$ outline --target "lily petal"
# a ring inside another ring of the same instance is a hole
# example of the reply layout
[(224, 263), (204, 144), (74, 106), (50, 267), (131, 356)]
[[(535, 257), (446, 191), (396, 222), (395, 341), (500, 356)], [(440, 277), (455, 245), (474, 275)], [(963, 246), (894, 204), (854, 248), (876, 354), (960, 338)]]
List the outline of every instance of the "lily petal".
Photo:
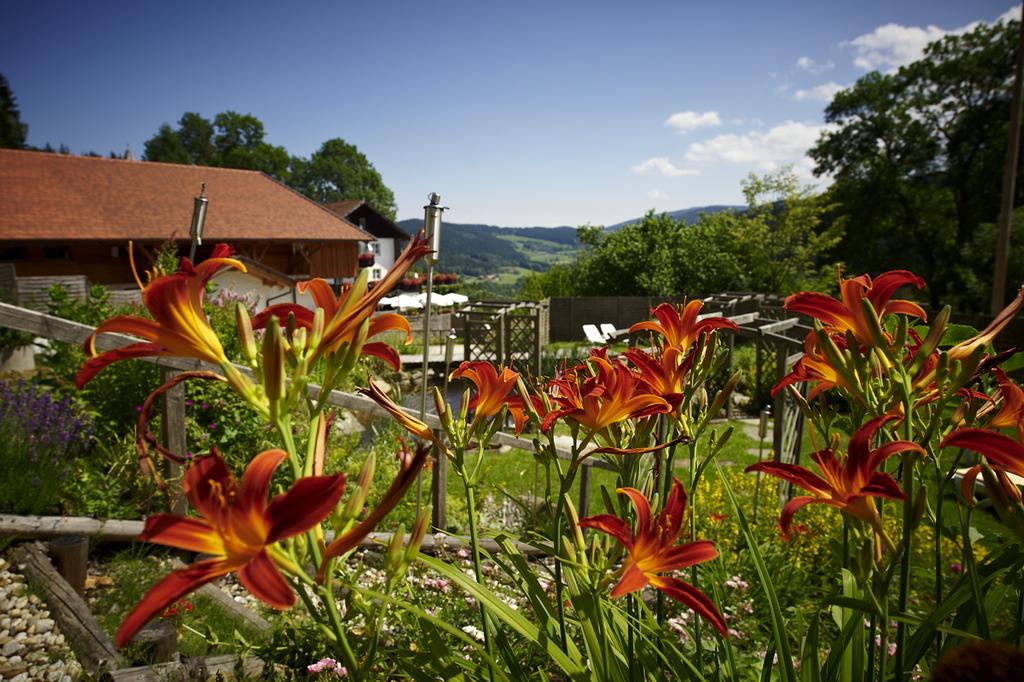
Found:
[(116, 645), (120, 648), (124, 647), (140, 628), (152, 618), (185, 595), (229, 572), (236, 567), (225, 561), (214, 559), (200, 562), (175, 570), (149, 590), (123, 621), (116, 634)]

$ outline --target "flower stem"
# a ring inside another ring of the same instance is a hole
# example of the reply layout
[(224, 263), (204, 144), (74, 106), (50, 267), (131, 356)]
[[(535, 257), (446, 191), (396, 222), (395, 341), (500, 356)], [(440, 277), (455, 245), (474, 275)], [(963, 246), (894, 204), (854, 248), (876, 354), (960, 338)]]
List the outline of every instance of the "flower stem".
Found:
[[(464, 476), (460, 476), (463, 482), (467, 501), (467, 511), (469, 519), (470, 536), (475, 576), (478, 583), (483, 585), (483, 577), (480, 558), (478, 533), (476, 517), (475, 497), (473, 487)], [(495, 676), (493, 652), (486, 606), (480, 601), (479, 605), (485, 648), (488, 658), (488, 669), (490, 681), (494, 682)]]

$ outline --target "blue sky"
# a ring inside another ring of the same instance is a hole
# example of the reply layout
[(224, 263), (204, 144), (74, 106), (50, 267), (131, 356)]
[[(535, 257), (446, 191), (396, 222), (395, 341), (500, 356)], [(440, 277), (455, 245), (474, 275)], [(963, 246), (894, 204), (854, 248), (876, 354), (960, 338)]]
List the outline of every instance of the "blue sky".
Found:
[(518, 225), (612, 224), (644, 213), (719, 203), (741, 203), (740, 179), (790, 162), (812, 183), (804, 153), (820, 132), (826, 100), (836, 87), (850, 84), (870, 69), (888, 70), (914, 59), (927, 41), (979, 21), (992, 22), (1012, 8), (1010, 0), (810, 2), (399, 2), (247, 3), (53, 2), (6, 3), (0, 28), (0, 69), (14, 90), (32, 145), (65, 144), (74, 152), (143, 151), (143, 142), (165, 122), (174, 124), (185, 110), (211, 117), (224, 109), (253, 114), (264, 122), (268, 141), (305, 157), (330, 137), (342, 137), (365, 153), (397, 195), (400, 218), (419, 217), (428, 191), (439, 191), (450, 208), (447, 221)]

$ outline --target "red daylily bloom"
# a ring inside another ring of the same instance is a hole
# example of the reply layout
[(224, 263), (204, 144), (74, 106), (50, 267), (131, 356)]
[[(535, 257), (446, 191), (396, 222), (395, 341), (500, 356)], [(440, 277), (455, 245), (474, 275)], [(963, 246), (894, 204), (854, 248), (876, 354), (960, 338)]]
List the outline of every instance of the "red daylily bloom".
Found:
[[(221, 344), (210, 324), (203, 309), (205, 286), (218, 270), (229, 267), (245, 272), (247, 268), (239, 261), (230, 257), (233, 251), (227, 244), (218, 244), (213, 250), (211, 257), (194, 266), (188, 258), (182, 258), (177, 273), (156, 277), (143, 287), (143, 303), (152, 316), (152, 320), (130, 315), (117, 316), (101, 323), (85, 342), (84, 347), (90, 358), (84, 362), (76, 377), (76, 386), (81, 388), (104, 367), (118, 360), (156, 355), (168, 355), (193, 358), (223, 366), (228, 360)], [(98, 354), (95, 348), (95, 336), (105, 332), (129, 334), (144, 339), (144, 343), (136, 343)]]
[[(845, 379), (837, 372), (824, 355), (818, 352), (816, 345), (816, 337), (810, 333), (804, 340), (804, 353), (794, 365), (792, 371), (784, 377), (772, 388), (771, 393), (773, 397), (780, 390), (791, 384), (806, 382), (815, 383), (808, 396), (809, 400), (822, 392), (837, 387), (849, 388)], [(837, 335), (832, 340), (840, 350), (844, 350), (846, 346), (845, 339)]]
[[(942, 447), (956, 447), (974, 451), (983, 455), (991, 468), (995, 471), (1004, 490), (1011, 499), (1021, 502), (1021, 493), (1017, 486), (1006, 476), (1007, 472), (1024, 477), (1024, 445), (1003, 434), (979, 428), (961, 428), (950, 434), (942, 443)], [(974, 483), (981, 470), (981, 465), (975, 465), (966, 472), (962, 481), (961, 491), (965, 499), (969, 501), (973, 500)]]
[(996, 376), (999, 387), (999, 391), (1002, 398), (1002, 404), (998, 411), (988, 422), (988, 427), (997, 429), (1012, 428), (1016, 429), (1018, 441), (1024, 442), (1024, 390), (1010, 379), (1000, 367), (992, 368), (992, 373)]
[(290, 608), (295, 602), (295, 595), (276, 565), (289, 561), (274, 547), (274, 543), (306, 531), (320, 523), (336, 507), (344, 488), (344, 475), (306, 477), (297, 480), (288, 491), (267, 501), (269, 486), (275, 469), (288, 456), (282, 450), (268, 450), (257, 455), (246, 468), (240, 486), (215, 448), (210, 455), (196, 459), (186, 471), (183, 482), (184, 493), (201, 518), (162, 514), (151, 515), (138, 539), (190, 551), (211, 554), (215, 556), (174, 571), (149, 591), (125, 619), (117, 632), (116, 643), (122, 648), (146, 622), (188, 593), (228, 573), (236, 572), (239, 580), (251, 593), (272, 607), (280, 609)]
[(622, 353), (639, 371), (639, 377), (650, 389), (655, 394), (665, 399), (674, 410), (682, 401), (685, 381), (696, 357), (692, 353), (683, 358), (684, 352), (677, 346), (668, 346), (663, 348), (659, 357), (653, 357), (640, 349), (632, 348)]
[(630, 334), (639, 331), (652, 331), (664, 337), (666, 346), (676, 347), (685, 353), (701, 334), (720, 328), (738, 329), (736, 324), (724, 317), (705, 317), (699, 320), (699, 314), (704, 302), (700, 300), (692, 300), (682, 310), (669, 303), (662, 303), (651, 311), (658, 321), (643, 321), (632, 325), (629, 329)]
[(564, 417), (576, 421), (590, 434), (598, 433), (613, 423), (670, 411), (671, 407), (666, 400), (649, 392), (645, 383), (627, 367), (619, 362), (613, 362), (596, 353), (587, 360), (596, 369), (596, 375), (585, 375), (585, 367), (579, 366), (548, 382), (549, 396), (556, 407), (542, 419), (542, 431), (547, 432), (557, 419)]
[(920, 289), (925, 286), (925, 280), (907, 270), (894, 270), (882, 274), (873, 279), (866, 274), (840, 281), (841, 301), (817, 292), (799, 292), (788, 297), (784, 304), (785, 309), (810, 316), (821, 321), (828, 332), (843, 335), (849, 330), (861, 345), (870, 347), (875, 345), (870, 329), (865, 319), (861, 301), (865, 299), (869, 300), (879, 318), (887, 314), (903, 314), (926, 320), (928, 316), (919, 305), (907, 300), (893, 300), (892, 296), (901, 286), (912, 285)]
[(615, 516), (604, 514), (580, 519), (580, 526), (601, 531), (613, 537), (627, 549), (629, 555), (622, 569), (622, 577), (610, 594), (613, 599), (641, 589), (649, 584), (691, 609), (710, 622), (723, 636), (727, 636), (727, 627), (724, 619), (708, 597), (691, 585), (679, 579), (661, 574), (681, 569), (716, 558), (718, 554), (713, 542), (704, 539), (676, 546), (681, 533), (687, 501), (686, 492), (678, 479), (674, 479), (672, 490), (662, 511), (652, 519), (649, 502), (640, 491), (632, 488), (619, 488), (617, 492), (628, 496), (636, 511), (637, 525), (635, 534), (625, 521)]
[(886, 459), (897, 453), (912, 451), (924, 454), (924, 449), (915, 443), (904, 440), (893, 441), (873, 450), (869, 449), (872, 439), (881, 426), (895, 418), (895, 415), (884, 415), (869, 422), (859, 429), (850, 440), (845, 462), (840, 462), (832, 449), (821, 450), (810, 454), (821, 472), (820, 476), (801, 466), (778, 462), (764, 462), (748, 466), (746, 472), (761, 471), (790, 482), (808, 491), (812, 494), (795, 497), (784, 506), (779, 523), (787, 534), (794, 514), (806, 504), (824, 504), (835, 507), (867, 523), (885, 540), (879, 515), (872, 497), (903, 500), (906, 496), (897, 483), (890, 475), (876, 470)]
[[(385, 331), (404, 331), (410, 340), (411, 331), (405, 318), (395, 313), (373, 314), (382, 298), (401, 281), (408, 269), (423, 255), (430, 252), (429, 242), (419, 234), (401, 254), (385, 277), (369, 290), (364, 269), (355, 283), (336, 298), (331, 287), (325, 280), (318, 278), (298, 284), (298, 291), (310, 293), (316, 306), (324, 310), (325, 322), (322, 341), (316, 351), (316, 358), (335, 352), (343, 345), (354, 343), (364, 321), (369, 320), (368, 338)], [(275, 316), (283, 323), (292, 314), (298, 326), (312, 329), (315, 314), (309, 309), (297, 304), (275, 304), (261, 311), (253, 320), (253, 327), (258, 329), (266, 326), (271, 316)], [(385, 343), (371, 342), (363, 345), (360, 353), (381, 358), (396, 370), (401, 367), (398, 352)]]
[(476, 386), (477, 392), (469, 404), (468, 408), (476, 411), (474, 420), (490, 417), (499, 413), (503, 406), (507, 406), (514, 420), (516, 436), (520, 434), (528, 420), (524, 407), (522, 398), (518, 395), (516, 388), (519, 374), (509, 368), (501, 368), (500, 374), (489, 362), (481, 361), (473, 362), (465, 361), (451, 374), (451, 378), (466, 378)]

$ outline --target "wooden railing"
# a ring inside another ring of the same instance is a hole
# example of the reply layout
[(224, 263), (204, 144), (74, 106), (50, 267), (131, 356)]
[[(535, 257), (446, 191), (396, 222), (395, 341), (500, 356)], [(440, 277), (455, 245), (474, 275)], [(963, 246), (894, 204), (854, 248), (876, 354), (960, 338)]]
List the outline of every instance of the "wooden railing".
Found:
[[(5, 303), (0, 303), (0, 326), (30, 333), (36, 336), (66, 343), (82, 344), (94, 331), (94, 327)], [(162, 417), (164, 445), (176, 452), (186, 452), (184, 388), (180, 385), (165, 393)], [(442, 531), (447, 529), (447, 521), (445, 492), (447, 487), (447, 459), (435, 456), (431, 494), (433, 527)], [(361, 395), (335, 390), (327, 398), (327, 404), (363, 414), (378, 417), (389, 417), (388, 412), (371, 399)], [(193, 359), (162, 356), (151, 356), (138, 359), (161, 367), (165, 382), (177, 372), (201, 370), (219, 370), (215, 366)], [(612, 469), (610, 465), (598, 459), (589, 458), (584, 461), (579, 473), (581, 481), (580, 515), (586, 514), (589, 506), (590, 474), (593, 467)], [(533, 441), (504, 432), (498, 431), (492, 440), (494, 444), (532, 452), (534, 448)], [(138, 340), (128, 336), (116, 334), (101, 334), (94, 340), (98, 351), (115, 349)], [(442, 427), (437, 415), (428, 412), (423, 420), (433, 429), (438, 430)], [(313, 398), (318, 398), (322, 387), (310, 384), (307, 389)], [(558, 448), (556, 453), (559, 458), (568, 459), (572, 456), (568, 449)], [(240, 372), (253, 375), (247, 366), (235, 365)], [(183, 501), (178, 497), (176, 511), (183, 511)], [(418, 418), (418, 412), (406, 409), (410, 415)]]

